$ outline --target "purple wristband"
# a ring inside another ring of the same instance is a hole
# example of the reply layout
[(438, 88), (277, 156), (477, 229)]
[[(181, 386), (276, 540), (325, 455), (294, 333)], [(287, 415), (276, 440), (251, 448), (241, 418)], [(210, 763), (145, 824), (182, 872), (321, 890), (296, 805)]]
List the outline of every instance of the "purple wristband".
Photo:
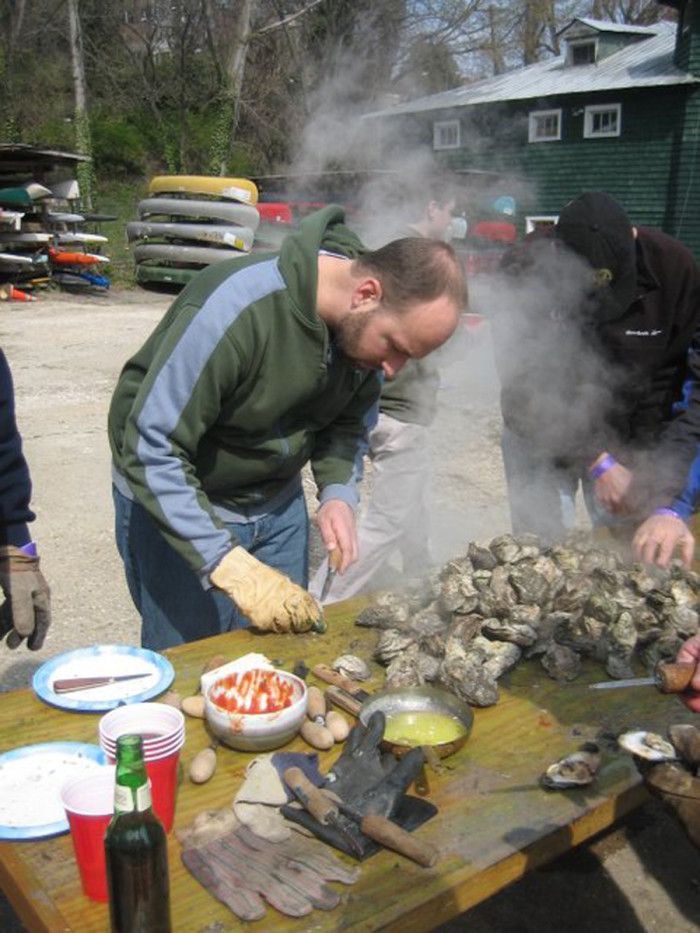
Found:
[(597, 479), (614, 466), (618, 464), (613, 455), (607, 454), (598, 464), (589, 470), (589, 477), (594, 480)]
[(26, 556), (33, 557), (37, 557), (37, 548), (35, 542), (29, 542), (19, 547), (19, 550), (23, 552)]
[(664, 516), (668, 516), (673, 517), (679, 520), (684, 521), (681, 515), (675, 510), (667, 507), (657, 508), (659, 509), (654, 510), (653, 515)]

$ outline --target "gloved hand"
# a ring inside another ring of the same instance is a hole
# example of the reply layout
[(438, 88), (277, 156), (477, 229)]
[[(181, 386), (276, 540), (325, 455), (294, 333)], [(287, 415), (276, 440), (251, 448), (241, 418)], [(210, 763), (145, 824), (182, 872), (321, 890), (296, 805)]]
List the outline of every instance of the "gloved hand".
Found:
[(644, 775), (645, 783), (649, 790), (663, 801), (666, 806), (673, 810), (692, 842), (700, 849), (700, 777), (695, 777), (680, 765), (672, 762), (662, 762), (652, 766)]
[(27, 647), (31, 650), (38, 650), (42, 646), (51, 621), (50, 596), (50, 589), (39, 568), (39, 559), (28, 555), (14, 545), (0, 546), (0, 586), (5, 596), (5, 601), (0, 609), (0, 639), (7, 633), (6, 643), (9, 648), (15, 649), (27, 638)]
[(309, 914), (314, 907), (326, 910), (334, 909), (340, 901), (340, 895), (326, 884), (326, 879), (351, 884), (357, 880), (358, 871), (346, 867), (317, 843), (298, 834), (283, 842), (274, 842), (258, 837), (245, 827), (238, 827), (208, 841), (192, 846), (183, 838), (182, 861), (195, 878), (218, 899), (228, 906), (235, 915), (244, 920), (258, 920), (266, 914), (265, 901), (288, 916), (300, 917)]
[(230, 551), (210, 574), (211, 582), (225, 592), (258, 629), (285, 632), (325, 631), (321, 607), (310, 594), (281, 573), (267, 566), (248, 553), (243, 547), (237, 546)]
[(700, 773), (700, 728), (687, 724), (677, 724), (669, 728), (668, 735), (678, 757), (679, 761), (652, 762), (635, 754), (634, 761), (649, 791), (674, 812), (691, 840), (700, 848), (700, 776), (693, 776)]

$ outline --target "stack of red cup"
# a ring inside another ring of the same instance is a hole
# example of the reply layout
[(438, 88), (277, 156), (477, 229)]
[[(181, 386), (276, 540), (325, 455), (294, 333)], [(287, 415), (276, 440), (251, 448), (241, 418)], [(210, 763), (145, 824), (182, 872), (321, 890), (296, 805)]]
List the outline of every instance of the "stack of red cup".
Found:
[(173, 824), (180, 752), (185, 742), (185, 720), (183, 714), (174, 707), (158, 703), (137, 703), (116, 708), (102, 717), (99, 723), (99, 742), (110, 763), (116, 762), (116, 743), (119, 736), (127, 734), (136, 734), (142, 737), (146, 770), (150, 779), (154, 814), (158, 816), (167, 832), (171, 830)]

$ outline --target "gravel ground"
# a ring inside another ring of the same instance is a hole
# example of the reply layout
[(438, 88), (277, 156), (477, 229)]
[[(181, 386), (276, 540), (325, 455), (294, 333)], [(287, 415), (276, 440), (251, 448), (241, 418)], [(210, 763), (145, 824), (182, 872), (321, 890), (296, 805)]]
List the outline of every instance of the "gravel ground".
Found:
[[(0, 647), (0, 690), (27, 685), (34, 670), (47, 659), (64, 651), (94, 643), (138, 643), (139, 621), (130, 601), (113, 540), (108, 447), (105, 429), (107, 406), (118, 373), (127, 356), (140, 345), (172, 300), (172, 295), (140, 290), (92, 297), (52, 296), (32, 304), (6, 303), (0, 305), (2, 344), (14, 373), (19, 421), (34, 482), (35, 534), (53, 593), (54, 623), (43, 649), (35, 654)], [(604, 929), (674, 933), (700, 929), (700, 864), (696, 853), (675, 824), (657, 805), (651, 802), (607, 834), (524, 879), (448, 926), (446, 930), (556, 933), (563, 928), (582, 933)], [(463, 551), (469, 540), (484, 540), (509, 529), (504, 480), (498, 449), (497, 393), (487, 333), (477, 339), (462, 332), (446, 354), (439, 416), (433, 430), (434, 477), (429, 490), (433, 507), (434, 553), (439, 562)], [(21, 929), (6, 902), (0, 899), (0, 929), (14, 933)], [(317, 537), (313, 538), (311, 564), (315, 567), (321, 554)], [(305, 487), (313, 497), (313, 482), (306, 476)]]

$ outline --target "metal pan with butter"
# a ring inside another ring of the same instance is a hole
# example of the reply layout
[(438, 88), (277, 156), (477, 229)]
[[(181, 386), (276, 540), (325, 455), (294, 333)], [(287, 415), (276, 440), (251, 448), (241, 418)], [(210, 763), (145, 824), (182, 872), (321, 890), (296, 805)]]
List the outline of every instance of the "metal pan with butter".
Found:
[(462, 747), (469, 737), (473, 723), (473, 713), (469, 706), (453, 694), (434, 687), (389, 688), (375, 694), (363, 702), (359, 715), (360, 720), (365, 726), (373, 712), (381, 709), (387, 720), (383, 745), (399, 757), (413, 747), (426, 746), (433, 749), (439, 758), (446, 758)]

